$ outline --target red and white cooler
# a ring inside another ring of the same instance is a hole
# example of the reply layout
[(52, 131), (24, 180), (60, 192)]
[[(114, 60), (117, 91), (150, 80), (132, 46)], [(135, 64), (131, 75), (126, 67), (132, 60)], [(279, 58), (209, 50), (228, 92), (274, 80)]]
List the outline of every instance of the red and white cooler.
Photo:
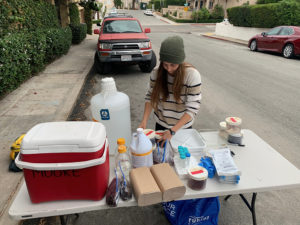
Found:
[(21, 146), (21, 151), (15, 161), (18, 167), (23, 168), (25, 180), (30, 198), (33, 203), (60, 200), (77, 200), (81, 199), (88, 200), (99, 200), (104, 197), (107, 187), (109, 179), (109, 150), (105, 127), (101, 123), (95, 122), (75, 122), (52, 122), (39, 124), (30, 129), (23, 139)]

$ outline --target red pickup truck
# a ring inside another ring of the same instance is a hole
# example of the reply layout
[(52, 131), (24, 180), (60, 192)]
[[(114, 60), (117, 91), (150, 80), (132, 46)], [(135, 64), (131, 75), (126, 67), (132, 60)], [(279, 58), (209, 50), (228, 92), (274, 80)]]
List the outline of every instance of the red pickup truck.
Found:
[(143, 29), (139, 21), (131, 16), (127, 15), (115, 15), (111, 16), (105, 17), (103, 21), (100, 29), (95, 29), (94, 33), (99, 35), (96, 53), (95, 52), (94, 64), (98, 73), (105, 74), (109, 72), (113, 63), (117, 63), (138, 64), (142, 72), (150, 73), (156, 65), (156, 56), (152, 48), (150, 40), (146, 35), (146, 33), (150, 33), (150, 28)]

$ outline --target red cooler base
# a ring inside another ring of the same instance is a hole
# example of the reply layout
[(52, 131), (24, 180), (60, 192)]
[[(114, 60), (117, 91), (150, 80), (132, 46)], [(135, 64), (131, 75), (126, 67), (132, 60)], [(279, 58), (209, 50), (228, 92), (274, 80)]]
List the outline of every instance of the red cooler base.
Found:
[(38, 171), (36, 170), (24, 169), (24, 175), (29, 195), (33, 203), (37, 203), (50, 201), (63, 200), (100, 200), (104, 197), (108, 185), (109, 177), (109, 155), (107, 151), (106, 159), (105, 163), (95, 166), (82, 169), (66, 170)]

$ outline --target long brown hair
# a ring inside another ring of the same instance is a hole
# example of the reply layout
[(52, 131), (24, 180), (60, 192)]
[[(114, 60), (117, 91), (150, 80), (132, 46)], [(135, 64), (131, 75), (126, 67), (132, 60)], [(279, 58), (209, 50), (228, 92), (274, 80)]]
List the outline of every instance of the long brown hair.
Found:
[[(151, 96), (151, 104), (154, 109), (158, 109), (157, 108), (161, 96), (163, 101), (166, 101), (169, 95), (168, 87), (167, 74), (168, 74), (167, 70), (165, 70), (163, 66), (163, 62), (160, 62), (159, 68), (158, 68), (157, 72), (157, 76), (154, 87), (153, 88)], [(172, 91), (176, 102), (181, 104), (181, 100), (180, 98), (181, 92), (183, 85), (187, 67), (194, 67), (190, 64), (186, 63), (181, 63), (183, 64), (179, 64), (179, 66), (175, 72), (174, 75), (173, 87)]]

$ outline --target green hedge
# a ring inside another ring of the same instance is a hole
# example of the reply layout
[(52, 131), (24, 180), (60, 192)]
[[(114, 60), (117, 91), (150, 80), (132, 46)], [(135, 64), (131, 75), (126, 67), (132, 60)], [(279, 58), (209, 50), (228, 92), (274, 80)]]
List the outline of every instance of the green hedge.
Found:
[(27, 79), (33, 74), (43, 69), (46, 63), (63, 54), (66, 54), (71, 44), (72, 36), (70, 28), (66, 28), (53, 28), (48, 30), (44, 29), (38, 29), (35, 31), (27, 32), (27, 31), (9, 34), (0, 39), (0, 96), (17, 88), (23, 81)]
[[(178, 23), (196, 23), (196, 21), (192, 19), (177, 19), (169, 15), (167, 17), (166, 15), (163, 17), (166, 17), (171, 20)], [(198, 20), (198, 23), (218, 23), (223, 21), (223, 19), (216, 19), (208, 18), (210, 19), (203, 20), (199, 21), (201, 20)]]
[(80, 17), (78, 7), (76, 3), (70, 3), (69, 6), (69, 12), (70, 24), (75, 25), (79, 25), (80, 23)]
[(0, 0), (0, 38), (10, 33), (14, 33), (19, 30), (27, 29), (31, 31), (40, 28), (59, 27), (59, 25), (56, 8), (51, 4), (43, 0)]
[(72, 43), (74, 44), (78, 44), (83, 40), (86, 38), (87, 30), (87, 25), (85, 24), (82, 24), (78, 25), (70, 25), (70, 27), (72, 31)]
[(227, 9), (228, 16), (229, 22), (236, 26), (251, 27), (269, 28), (282, 25), (291, 25), (300, 26), (300, 1), (290, 0), (283, 0), (278, 3), (262, 4), (256, 5), (235, 7)]
[(100, 23), (100, 25), (102, 20), (100, 19), (96, 19), (98, 20), (93, 20), (92, 23), (95, 24)]
[(281, 1), (283, 0), (257, 0), (256, 4), (265, 4), (276, 3)]
[(67, 53), (72, 43), (72, 32), (69, 26), (65, 28), (57, 29), (50, 29), (46, 31), (46, 45), (47, 43), (46, 52), (46, 62), (50, 62), (59, 56), (60, 56)]

